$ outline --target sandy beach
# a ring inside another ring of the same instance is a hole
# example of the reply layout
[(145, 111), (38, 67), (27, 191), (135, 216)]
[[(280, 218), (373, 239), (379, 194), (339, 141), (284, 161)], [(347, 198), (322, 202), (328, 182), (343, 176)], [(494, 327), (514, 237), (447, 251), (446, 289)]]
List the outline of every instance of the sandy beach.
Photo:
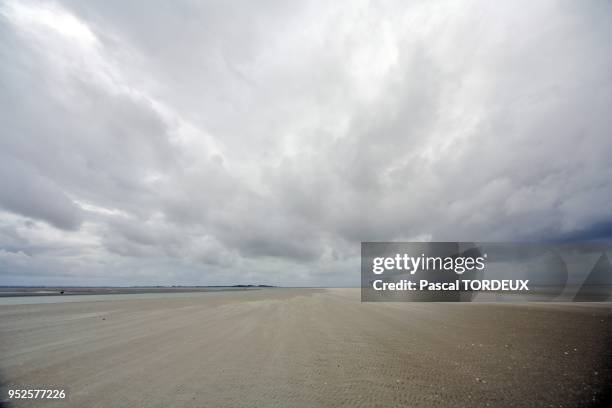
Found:
[(131, 407), (386, 407), (390, 406), (435, 407), (481, 406), (568, 407), (605, 403), (605, 387), (611, 383), (610, 347), (612, 320), (610, 304), (553, 304), (361, 303), (359, 289), (266, 289), (243, 292), (196, 293), (172, 297), (130, 299), (129, 295), (111, 300), (0, 306), (0, 374), (4, 386), (23, 388), (66, 388), (70, 398), (65, 401), (13, 401), (8, 406)]

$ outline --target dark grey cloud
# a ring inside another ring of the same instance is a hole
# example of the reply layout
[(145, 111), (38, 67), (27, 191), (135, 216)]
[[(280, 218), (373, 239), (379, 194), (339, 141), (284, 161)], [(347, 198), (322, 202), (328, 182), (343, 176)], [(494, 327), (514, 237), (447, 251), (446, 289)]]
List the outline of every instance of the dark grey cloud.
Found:
[(0, 273), (8, 283), (171, 284), (271, 283), (309, 285), (357, 285), (359, 240), (495, 240), (601, 238), (612, 219), (612, 163), (611, 120), (612, 92), (611, 5), (606, 2), (472, 2), (460, 5), (449, 2), (330, 3), (326, 2), (173, 2), (19, 2), (5, 0), (0, 3)]

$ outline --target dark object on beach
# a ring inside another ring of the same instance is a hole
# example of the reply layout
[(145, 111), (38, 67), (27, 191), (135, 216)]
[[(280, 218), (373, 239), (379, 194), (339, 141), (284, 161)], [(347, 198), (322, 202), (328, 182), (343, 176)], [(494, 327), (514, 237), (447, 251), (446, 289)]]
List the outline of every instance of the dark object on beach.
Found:
[(61, 290), (60, 293), (60, 295), (63, 295), (64, 294), (64, 290)]

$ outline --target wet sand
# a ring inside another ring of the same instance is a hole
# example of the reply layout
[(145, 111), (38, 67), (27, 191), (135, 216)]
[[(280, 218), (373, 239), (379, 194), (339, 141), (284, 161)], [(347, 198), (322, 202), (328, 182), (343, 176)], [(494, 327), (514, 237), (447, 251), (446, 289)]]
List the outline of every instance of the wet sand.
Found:
[(604, 389), (612, 384), (611, 350), (612, 316), (610, 304), (554, 304), (360, 303), (359, 289), (264, 289), (252, 291), (194, 293), (190, 296), (119, 300), (0, 306), (0, 379), (4, 385), (26, 388), (67, 388), (70, 398), (66, 401), (15, 401), (9, 406), (134, 407), (380, 407), (394, 406), (433, 407), (489, 406), (493, 407), (584, 406), (606, 404)]

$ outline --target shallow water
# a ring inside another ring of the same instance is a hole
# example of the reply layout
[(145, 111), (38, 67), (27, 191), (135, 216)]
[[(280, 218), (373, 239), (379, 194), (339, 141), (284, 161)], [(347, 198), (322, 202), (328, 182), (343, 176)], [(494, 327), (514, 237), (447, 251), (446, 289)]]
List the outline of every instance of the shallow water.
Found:
[(175, 293), (177, 292), (151, 293), (110, 294), (92, 295), (54, 295), (46, 296), (42, 295), (38, 296), (22, 296), (0, 297), (0, 306), (7, 305), (47, 304), (59, 303), (80, 302), (114, 301), (121, 300), (154, 299), (190, 297), (197, 296), (207, 295), (211, 292), (227, 291), (232, 289), (218, 288), (220, 289), (212, 289), (209, 291), (187, 292)]

